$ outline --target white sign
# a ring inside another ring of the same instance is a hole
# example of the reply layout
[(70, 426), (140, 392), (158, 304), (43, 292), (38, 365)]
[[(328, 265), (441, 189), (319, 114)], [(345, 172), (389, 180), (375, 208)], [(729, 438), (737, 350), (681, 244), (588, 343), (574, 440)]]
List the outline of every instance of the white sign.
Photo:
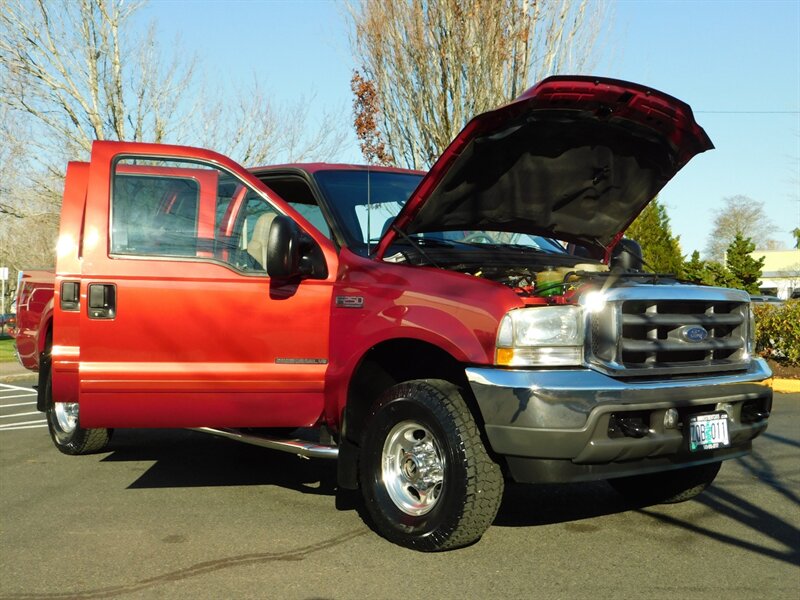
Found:
[(0, 280), (5, 281), (7, 281), (9, 277), (9, 268), (7, 267), (0, 267)]

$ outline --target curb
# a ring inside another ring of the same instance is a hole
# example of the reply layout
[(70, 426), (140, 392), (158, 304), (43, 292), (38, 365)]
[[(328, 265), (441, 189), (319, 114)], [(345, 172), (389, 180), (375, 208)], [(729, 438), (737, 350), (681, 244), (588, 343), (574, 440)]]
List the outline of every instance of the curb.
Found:
[(792, 379), (774, 378), (768, 381), (768, 385), (772, 388), (774, 392), (783, 393), (800, 393), (800, 379)]

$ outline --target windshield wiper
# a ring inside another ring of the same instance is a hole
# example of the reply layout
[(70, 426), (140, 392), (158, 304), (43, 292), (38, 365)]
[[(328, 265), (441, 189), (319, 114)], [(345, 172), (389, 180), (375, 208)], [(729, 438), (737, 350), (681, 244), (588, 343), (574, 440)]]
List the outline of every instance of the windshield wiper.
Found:
[(423, 240), (427, 246), (429, 242), (436, 242), (430, 244), (431, 246), (444, 247), (454, 247), (452, 243), (442, 240), (433, 240), (429, 238), (419, 238), (415, 239), (407, 235), (403, 230), (392, 225), (391, 227), (400, 237), (402, 239), (407, 242), (419, 251), (420, 255), (428, 261), (432, 265), (441, 268), (424, 250), (422, 246), (419, 242)]

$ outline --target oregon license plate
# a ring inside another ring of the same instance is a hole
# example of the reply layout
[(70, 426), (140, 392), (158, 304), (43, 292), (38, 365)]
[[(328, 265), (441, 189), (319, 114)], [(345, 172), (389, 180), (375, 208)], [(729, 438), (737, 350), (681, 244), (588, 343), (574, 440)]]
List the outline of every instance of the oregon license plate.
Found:
[(689, 420), (689, 451), (711, 450), (730, 446), (727, 413), (717, 413), (692, 415)]

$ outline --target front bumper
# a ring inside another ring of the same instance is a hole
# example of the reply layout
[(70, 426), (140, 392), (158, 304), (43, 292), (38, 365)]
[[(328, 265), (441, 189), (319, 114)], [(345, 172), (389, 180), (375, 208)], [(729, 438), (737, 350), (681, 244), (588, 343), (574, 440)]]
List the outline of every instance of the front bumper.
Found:
[[(547, 482), (593, 480), (647, 473), (733, 458), (749, 452), (751, 440), (765, 430), (772, 400), (772, 389), (762, 383), (771, 373), (765, 362), (757, 358), (746, 372), (732, 374), (667, 380), (659, 382), (616, 379), (590, 369), (533, 370), (525, 369), (468, 368), (466, 374), (480, 410), (489, 444), (495, 453), (505, 456), (512, 478), (521, 482)], [(721, 411), (728, 413), (730, 448), (690, 453), (681, 425), (691, 414)], [(632, 415), (641, 418), (648, 428), (645, 435), (636, 438), (608, 431), (612, 420)], [(679, 427), (665, 428), (664, 417), (670, 407), (679, 410)]]

